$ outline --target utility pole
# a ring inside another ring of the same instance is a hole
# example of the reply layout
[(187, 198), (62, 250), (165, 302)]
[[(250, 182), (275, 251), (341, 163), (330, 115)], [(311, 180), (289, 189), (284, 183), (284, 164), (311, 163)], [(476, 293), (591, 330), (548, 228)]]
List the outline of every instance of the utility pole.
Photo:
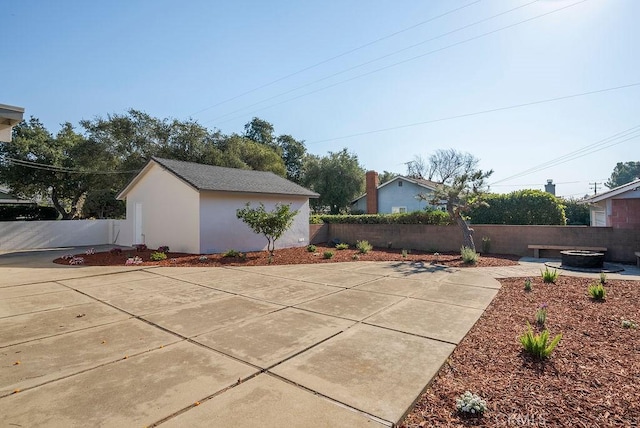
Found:
[(601, 182), (596, 182), (592, 183), (589, 183), (590, 186), (593, 186), (594, 192), (594, 194), (597, 194), (598, 186), (602, 184)]

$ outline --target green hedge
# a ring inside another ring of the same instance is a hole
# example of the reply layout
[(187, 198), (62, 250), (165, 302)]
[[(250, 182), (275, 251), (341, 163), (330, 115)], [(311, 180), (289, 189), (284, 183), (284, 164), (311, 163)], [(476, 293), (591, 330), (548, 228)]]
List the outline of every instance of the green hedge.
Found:
[(376, 214), (354, 215), (312, 215), (310, 219), (311, 224), (333, 223), (334, 224), (416, 224), (439, 225), (447, 225), (452, 224), (449, 216), (446, 212), (436, 211), (418, 211), (414, 212), (397, 214)]
[(538, 190), (522, 190), (504, 194), (487, 194), (482, 199), (487, 202), (489, 206), (483, 206), (472, 209), (468, 214), (473, 224), (496, 224), (519, 225), (566, 225), (566, 220), (564, 207), (559, 199), (549, 193)]
[(58, 217), (58, 213), (56, 209), (52, 207), (45, 207), (32, 204), (27, 204), (25, 205), (0, 205), (0, 221), (32, 220), (56, 220)]

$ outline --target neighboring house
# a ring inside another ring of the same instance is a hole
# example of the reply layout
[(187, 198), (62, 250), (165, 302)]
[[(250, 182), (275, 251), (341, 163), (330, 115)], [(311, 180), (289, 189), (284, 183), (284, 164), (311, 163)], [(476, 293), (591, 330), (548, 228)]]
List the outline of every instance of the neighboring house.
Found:
[(428, 180), (398, 176), (380, 185), (378, 181), (378, 173), (374, 171), (368, 171), (366, 174), (366, 193), (350, 203), (352, 212), (363, 212), (368, 214), (385, 213), (400, 213), (416, 211), (425, 209), (429, 205), (428, 201), (420, 199), (417, 195), (427, 195), (435, 190), (437, 184)]
[(278, 248), (308, 245), (309, 235), (309, 198), (315, 198), (320, 195), (270, 172), (234, 169), (153, 157), (147, 164), (116, 198), (126, 201), (127, 223), (132, 230), (124, 232), (126, 237), (132, 232), (133, 244), (143, 243), (152, 248), (167, 244), (172, 251), (200, 254), (205, 253), (219, 253), (231, 249), (242, 251), (253, 251), (266, 249), (267, 241), (264, 236), (255, 234), (249, 227), (236, 217), (236, 210), (243, 207), (248, 201), (255, 208), (261, 201), (267, 210), (272, 210), (276, 203), (291, 204), (291, 210), (299, 210), (291, 227), (276, 243)]
[(12, 128), (23, 120), (24, 108), (1, 104), (0, 105), (0, 141), (10, 142), (12, 138)]
[(640, 178), (636, 180), (603, 193), (594, 195), (579, 202), (589, 204), (590, 210), (591, 226), (609, 227), (627, 229), (640, 229)]
[(15, 196), (4, 191), (0, 190), (0, 205), (4, 204), (8, 204), (12, 205), (17, 204), (35, 204), (35, 202), (28, 200), (22, 199)]

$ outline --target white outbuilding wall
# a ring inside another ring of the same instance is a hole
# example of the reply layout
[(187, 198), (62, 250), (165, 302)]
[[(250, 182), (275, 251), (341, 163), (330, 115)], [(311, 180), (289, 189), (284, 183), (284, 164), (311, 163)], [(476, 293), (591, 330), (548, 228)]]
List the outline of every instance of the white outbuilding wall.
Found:
[(290, 228), (281, 238), (276, 241), (276, 248), (282, 248), (304, 246), (308, 245), (309, 235), (309, 205), (307, 197), (282, 196), (263, 194), (247, 194), (216, 192), (201, 192), (200, 199), (200, 253), (220, 253), (232, 249), (239, 251), (255, 251), (267, 249), (267, 241), (265, 237), (254, 233), (246, 224), (236, 217), (236, 210), (244, 207), (246, 203), (250, 202), (252, 207), (257, 207), (261, 201), (267, 211), (271, 211), (277, 203), (291, 204), (291, 209), (299, 211)]
[(125, 236), (131, 236), (133, 241), (127, 244), (145, 243), (149, 248), (156, 248), (163, 245), (168, 245), (171, 251), (193, 253), (198, 254), (200, 250), (199, 215), (199, 192), (176, 176), (154, 163), (145, 174), (141, 176), (126, 196), (128, 226), (132, 230)]

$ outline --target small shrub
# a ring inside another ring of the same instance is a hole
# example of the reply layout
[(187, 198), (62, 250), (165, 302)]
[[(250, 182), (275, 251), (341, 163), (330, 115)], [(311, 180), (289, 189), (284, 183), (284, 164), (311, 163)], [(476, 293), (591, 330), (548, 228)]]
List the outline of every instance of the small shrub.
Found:
[(544, 271), (541, 271), (541, 275), (544, 283), (554, 283), (558, 280), (559, 274), (555, 268), (552, 272), (547, 266)]
[(601, 272), (599, 276), (599, 278), (600, 284), (605, 285), (607, 281), (607, 277), (605, 273), (603, 272)]
[(122, 253), (122, 249), (120, 248), (113, 248), (108, 252), (113, 255), (121, 255)]
[(144, 244), (135, 244), (133, 247), (135, 248), (137, 252), (142, 252), (147, 250), (147, 246)]
[(234, 249), (230, 249), (223, 253), (222, 257), (229, 258), (233, 258), (241, 256), (241, 253), (238, 251)]
[(74, 258), (75, 256), (72, 254), (67, 254), (60, 257), (64, 260), (70, 260)]
[(548, 344), (549, 333), (546, 329), (538, 334), (534, 334), (531, 325), (527, 322), (528, 329), (519, 339), (519, 340), (523, 347), (524, 351), (536, 358), (541, 359), (547, 358), (551, 354), (562, 338), (562, 334), (556, 335), (552, 341)]
[(355, 260), (356, 261), (360, 259), (359, 253), (358, 255), (357, 253), (352, 255), (352, 260)]
[(335, 254), (331, 251), (325, 251), (323, 254), (324, 259), (331, 259), (334, 255)]
[(130, 265), (139, 265), (143, 263), (143, 261), (141, 257), (137, 256), (133, 257), (126, 260), (125, 265), (129, 266)]
[(538, 309), (536, 312), (535, 316), (535, 320), (538, 325), (543, 326), (545, 325), (547, 314), (547, 309), (548, 305), (544, 302)]
[(345, 243), (340, 243), (335, 246), (335, 248), (338, 250), (345, 250), (349, 248), (349, 244)]
[(467, 264), (473, 264), (477, 263), (478, 257), (478, 255), (475, 250), (472, 249), (468, 247), (461, 247), (461, 257), (464, 263)]
[(83, 265), (84, 263), (84, 258), (82, 257), (75, 256), (71, 258), (69, 262), (69, 265)]
[(630, 320), (625, 320), (623, 319), (621, 323), (622, 327), (626, 329), (635, 329), (637, 328), (637, 324), (634, 321)]
[(368, 241), (364, 240), (360, 241), (356, 241), (356, 247), (361, 254), (365, 254), (369, 252), (373, 249), (373, 247)]
[(306, 247), (307, 252), (313, 253), (316, 252), (317, 248), (315, 245), (311, 244)]
[(153, 252), (152, 254), (151, 252), (150, 259), (152, 261), (161, 261), (167, 259), (167, 255), (163, 252)]
[(485, 401), (479, 396), (468, 391), (466, 392), (456, 399), (456, 407), (458, 411), (463, 414), (469, 415), (482, 415), (487, 409), (487, 405)]
[(202, 255), (198, 257), (198, 261), (201, 262), (207, 262), (209, 260), (207, 256), (206, 255)]
[(401, 255), (402, 253), (402, 257), (405, 258), (407, 257), (408, 253), (406, 249), (403, 249)]
[(93, 255), (95, 254), (95, 250), (94, 248), (90, 248), (85, 251), (85, 255)]
[(164, 245), (157, 248), (157, 251), (162, 253), (166, 253), (170, 251), (169, 246)]
[(604, 286), (600, 283), (592, 283), (588, 288), (588, 292), (592, 299), (596, 300), (597, 301), (604, 301), (606, 297), (606, 290)]
[(526, 278), (524, 284), (524, 290), (527, 291), (532, 291), (532, 282), (530, 278)]

